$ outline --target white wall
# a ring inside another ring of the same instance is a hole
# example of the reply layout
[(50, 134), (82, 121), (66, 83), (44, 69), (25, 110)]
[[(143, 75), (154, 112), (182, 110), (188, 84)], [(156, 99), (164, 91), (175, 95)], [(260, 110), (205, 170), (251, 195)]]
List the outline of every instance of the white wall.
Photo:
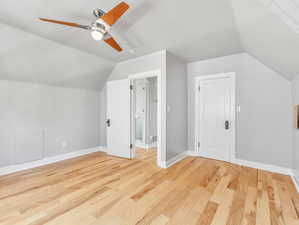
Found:
[(100, 112), (100, 103), (99, 92), (68, 88), (55, 87), (51, 86), (27, 83), (8, 81), (0, 81), (0, 167), (33, 160), (40, 159), (44, 157), (57, 155), (89, 148), (99, 146), (100, 142), (99, 118)]
[(185, 63), (167, 51), (166, 63), (167, 79), (167, 107), (171, 110), (167, 112), (167, 141), (166, 145), (167, 151), (167, 160), (187, 150), (188, 148), (188, 137), (187, 120), (188, 116), (187, 109), (187, 67)]
[(240, 159), (291, 168), (292, 162), (292, 105), (291, 86), (290, 82), (277, 73), (271, 70), (246, 53), (234, 55), (191, 63), (188, 66), (188, 86), (189, 134), (189, 149), (194, 151), (194, 105), (194, 78), (197, 76), (229, 72), (236, 72), (236, 89), (237, 94), (236, 98), (237, 104), (241, 106), (241, 112), (237, 114), (237, 130), (236, 157)]
[[(297, 179), (299, 185), (299, 130), (297, 129), (293, 129), (293, 135), (294, 140), (293, 147), (293, 167), (294, 173)], [(297, 78), (293, 80), (292, 84), (293, 90), (293, 103), (294, 105), (298, 105), (299, 103), (299, 75)]]
[(109, 81), (114, 80), (125, 79), (130, 75), (145, 72), (159, 69), (162, 70), (162, 75), (164, 78), (166, 71), (166, 65), (165, 61), (166, 55), (166, 51), (161, 51), (154, 53), (140, 57), (125, 61), (116, 64), (113, 70), (108, 78)]
[(106, 89), (106, 85), (104, 85), (104, 86), (100, 93), (100, 145), (102, 146), (106, 146), (107, 139), (106, 130), (107, 129), (106, 122), (106, 118), (107, 100)]
[[(187, 109), (187, 68), (185, 63), (173, 55), (165, 51), (155, 53), (123, 62), (117, 64), (109, 77), (109, 80), (125, 79), (130, 75), (159, 69), (161, 70), (162, 84), (162, 97), (161, 102), (162, 106), (162, 130), (166, 130), (163, 136), (165, 136), (166, 144), (162, 149), (167, 149), (163, 152), (162, 150), (161, 161), (169, 160), (171, 158), (187, 150), (188, 148)], [(166, 114), (166, 105), (170, 107), (171, 111)]]

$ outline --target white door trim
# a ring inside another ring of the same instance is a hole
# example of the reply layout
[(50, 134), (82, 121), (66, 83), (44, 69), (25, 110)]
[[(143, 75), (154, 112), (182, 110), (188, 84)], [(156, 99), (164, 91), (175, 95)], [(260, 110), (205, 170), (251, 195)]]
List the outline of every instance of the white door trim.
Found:
[(232, 135), (230, 154), (230, 162), (234, 162), (236, 157), (236, 109), (236, 80), (236, 76), (235, 72), (229, 72), (231, 73), (211, 74), (212, 75), (199, 76), (195, 77), (195, 125), (196, 123), (195, 130), (195, 140), (194, 144), (195, 144), (194, 148), (197, 156), (198, 155), (204, 157), (206, 157), (205, 156), (201, 154), (198, 147), (199, 137), (199, 130), (198, 126), (199, 122), (199, 103), (198, 105), (199, 94), (198, 90), (200, 81), (207, 80), (213, 80), (226, 78), (230, 78), (232, 83), (232, 98), (231, 105), (230, 116)]
[[(162, 155), (166, 155), (166, 101), (165, 103), (166, 96), (166, 92), (163, 88), (162, 79), (162, 75), (161, 70), (151, 70), (153, 71), (149, 71), (135, 74), (129, 76), (130, 81), (131, 79), (131, 84), (137, 79), (141, 79), (153, 77), (157, 77), (157, 94), (158, 98), (157, 113), (157, 126), (158, 130), (157, 135), (158, 133), (157, 148), (157, 165), (161, 167), (162, 163)], [(136, 126), (133, 118), (131, 121), (131, 139), (132, 143), (135, 143), (135, 129), (132, 129)], [(132, 152), (132, 156), (135, 157), (135, 150), (133, 147)], [(131, 106), (131, 109), (133, 109), (133, 106)], [(163, 99), (163, 95), (165, 95), (164, 97)]]

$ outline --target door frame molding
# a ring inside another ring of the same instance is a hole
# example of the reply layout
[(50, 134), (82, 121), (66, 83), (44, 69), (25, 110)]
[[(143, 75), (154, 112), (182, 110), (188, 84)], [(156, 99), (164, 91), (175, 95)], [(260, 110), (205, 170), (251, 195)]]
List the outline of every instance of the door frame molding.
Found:
[(198, 146), (199, 138), (199, 128), (198, 126), (200, 118), (199, 117), (199, 95), (198, 88), (201, 81), (206, 80), (215, 80), (219, 79), (228, 78), (231, 80), (232, 84), (232, 95), (230, 113), (231, 130), (232, 134), (231, 143), (230, 153), (230, 157), (229, 161), (234, 162), (236, 158), (236, 73), (234, 72), (231, 72), (227, 73), (223, 73), (213, 74), (201, 76), (197, 76), (196, 75), (194, 84), (195, 92), (195, 138), (194, 147), (196, 154), (196, 155), (200, 156), (205, 157), (199, 150)]
[[(162, 76), (161, 70), (159, 69), (157, 70), (148, 71), (130, 75), (128, 77), (131, 82), (131, 86), (135, 80), (153, 77), (157, 77), (157, 95), (158, 99), (157, 112), (157, 130), (158, 128), (157, 134), (158, 138), (157, 143), (157, 165), (162, 168), (163, 155), (166, 155), (166, 100), (166, 95), (165, 91), (163, 87)], [(134, 131), (135, 124), (134, 120), (132, 117), (132, 111), (131, 112), (131, 140), (134, 145), (135, 141), (135, 129)], [(135, 156), (135, 147), (133, 147), (132, 152), (131, 154), (133, 159)], [(133, 109), (133, 95), (131, 95), (131, 110)]]

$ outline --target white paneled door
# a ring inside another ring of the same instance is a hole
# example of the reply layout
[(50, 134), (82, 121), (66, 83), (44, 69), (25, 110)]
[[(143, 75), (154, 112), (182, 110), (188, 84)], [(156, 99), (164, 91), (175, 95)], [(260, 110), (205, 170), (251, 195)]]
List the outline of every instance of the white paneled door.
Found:
[(234, 145), (233, 142), (233, 136), (232, 127), (234, 123), (232, 115), (233, 91), (233, 87), (232, 78), (227, 77), (214, 79), (206, 79), (198, 81), (197, 100), (197, 147), (198, 151), (201, 156), (219, 160), (227, 161), (231, 160), (232, 149)]
[(106, 123), (107, 127), (107, 153), (114, 156), (126, 158), (131, 158), (132, 156), (130, 145), (131, 139), (131, 130), (130, 126), (131, 120), (130, 116), (131, 110), (130, 82), (130, 80), (126, 79), (124, 80), (119, 80), (115, 81), (107, 82), (107, 119)]

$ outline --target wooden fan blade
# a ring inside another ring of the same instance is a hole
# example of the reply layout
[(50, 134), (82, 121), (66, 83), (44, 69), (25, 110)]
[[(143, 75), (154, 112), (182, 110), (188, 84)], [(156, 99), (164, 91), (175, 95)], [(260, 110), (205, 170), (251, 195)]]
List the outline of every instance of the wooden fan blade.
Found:
[(129, 5), (127, 3), (123, 2), (121, 2), (115, 7), (111, 10), (102, 16), (101, 19), (105, 21), (107, 24), (111, 26), (116, 23), (117, 20), (129, 9)]
[(43, 18), (38, 18), (42, 21), (47, 22), (54, 23), (58, 24), (63, 25), (74, 27), (86, 29), (89, 29), (89, 26), (81, 25), (76, 23), (68, 22), (61, 21), (49, 19)]
[(116, 50), (120, 52), (123, 50), (119, 45), (114, 39), (115, 38), (110, 37), (110, 38), (104, 40), (105, 42)]

